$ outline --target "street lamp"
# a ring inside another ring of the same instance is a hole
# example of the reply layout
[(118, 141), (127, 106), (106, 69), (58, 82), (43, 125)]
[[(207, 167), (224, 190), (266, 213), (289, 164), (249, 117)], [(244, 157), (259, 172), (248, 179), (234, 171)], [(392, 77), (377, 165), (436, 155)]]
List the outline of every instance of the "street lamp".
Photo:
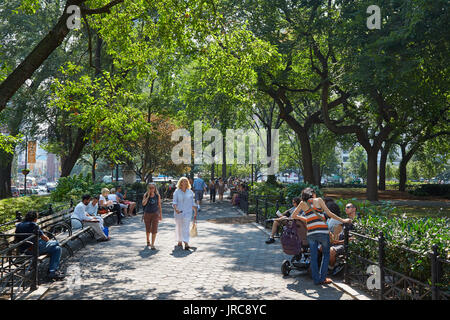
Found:
[(26, 134), (25, 149), (25, 166), (23, 170), (22, 169), (22, 173), (24, 176), (24, 196), (26, 196), (27, 192), (27, 175), (28, 175), (30, 171), (27, 167), (28, 157), (28, 141), (27, 136)]

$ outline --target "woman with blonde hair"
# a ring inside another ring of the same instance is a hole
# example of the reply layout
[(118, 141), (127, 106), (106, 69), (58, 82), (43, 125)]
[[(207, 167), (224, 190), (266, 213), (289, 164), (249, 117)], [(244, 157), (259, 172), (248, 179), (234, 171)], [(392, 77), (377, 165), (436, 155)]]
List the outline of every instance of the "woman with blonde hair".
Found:
[(122, 216), (120, 208), (120, 207), (116, 202), (115, 204), (111, 197), (110, 199), (110, 191), (108, 188), (104, 188), (101, 190), (101, 194), (99, 197), (99, 208), (107, 208), (108, 210), (112, 209), (112, 211), (116, 213), (117, 217), (117, 223), (119, 224), (123, 224), (122, 220), (121, 222)]
[[(158, 226), (159, 221), (162, 221), (162, 215), (161, 198), (159, 194), (156, 186), (153, 182), (147, 185), (147, 191), (144, 195), (142, 204), (144, 208), (143, 221), (145, 222), (147, 242), (147, 246), (151, 246), (152, 251), (156, 249), (154, 245), (156, 237)], [(152, 234), (152, 238), (151, 245), (149, 240), (150, 233)]]
[(186, 243), (185, 244), (185, 250), (189, 250), (189, 229), (190, 223), (192, 216), (192, 212), (194, 209), (194, 224), (197, 216), (197, 206), (195, 202), (194, 194), (191, 189), (190, 181), (185, 177), (183, 177), (178, 180), (177, 187), (173, 195), (173, 201), (174, 215), (176, 226), (176, 241), (178, 242), (177, 246), (182, 249), (182, 242)]

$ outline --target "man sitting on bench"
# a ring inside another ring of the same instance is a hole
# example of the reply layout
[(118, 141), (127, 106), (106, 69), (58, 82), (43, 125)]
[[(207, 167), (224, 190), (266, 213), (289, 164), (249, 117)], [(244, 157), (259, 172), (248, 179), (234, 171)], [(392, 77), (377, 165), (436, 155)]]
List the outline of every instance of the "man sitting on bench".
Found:
[[(23, 222), (19, 223), (16, 227), (15, 234), (26, 233), (34, 233), (38, 232), (40, 238), (38, 242), (39, 254), (50, 254), (50, 260), (48, 274), (48, 278), (51, 280), (60, 280), (64, 279), (64, 275), (58, 271), (61, 256), (62, 252), (62, 248), (59, 245), (58, 241), (54, 240), (51, 240), (46, 236), (44, 234), (37, 224), (38, 214), (36, 211), (31, 211), (26, 214)], [(24, 242), (19, 248), (21, 253), (26, 252), (27, 254), (31, 254), (32, 246)], [(30, 236), (26, 235), (17, 235), (15, 238), (15, 242), (19, 242)]]
[(90, 216), (86, 211), (87, 206), (90, 202), (91, 196), (87, 194), (82, 196), (82, 202), (78, 203), (73, 212), (71, 217), (76, 219), (71, 219), (73, 228), (81, 227), (78, 222), (81, 221), (83, 225), (86, 225), (91, 227), (94, 232), (97, 241), (107, 241), (111, 239), (106, 236), (103, 230), (103, 226), (100, 220), (96, 217)]
[[(268, 244), (274, 243), (275, 241), (274, 237), (276, 232), (277, 232), (279, 225), (287, 221), (287, 219), (291, 217), (293, 212), (299, 204), (300, 202), (300, 198), (297, 197), (293, 198), (292, 203), (293, 207), (287, 210), (283, 213), (279, 213), (279, 210), (276, 215), (280, 214), (279, 218), (273, 220), (272, 230), (271, 235), (266, 242)], [(298, 237), (299, 236), (302, 240), (302, 245), (307, 246), (306, 235), (306, 226), (302, 221), (298, 220), (296, 220)]]

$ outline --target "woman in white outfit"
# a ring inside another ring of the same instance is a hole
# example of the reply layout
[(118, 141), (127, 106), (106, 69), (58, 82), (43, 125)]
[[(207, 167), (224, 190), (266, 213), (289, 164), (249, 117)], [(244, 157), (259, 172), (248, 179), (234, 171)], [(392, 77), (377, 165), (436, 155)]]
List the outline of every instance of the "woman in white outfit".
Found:
[(195, 200), (194, 193), (190, 190), (191, 186), (188, 179), (185, 177), (183, 177), (178, 180), (177, 187), (173, 195), (173, 201), (174, 215), (176, 226), (176, 239), (178, 243), (178, 247), (182, 247), (182, 242), (186, 243), (185, 244), (185, 250), (189, 250), (189, 231), (190, 223), (192, 216), (192, 212), (194, 209), (194, 223), (197, 216), (197, 206)]

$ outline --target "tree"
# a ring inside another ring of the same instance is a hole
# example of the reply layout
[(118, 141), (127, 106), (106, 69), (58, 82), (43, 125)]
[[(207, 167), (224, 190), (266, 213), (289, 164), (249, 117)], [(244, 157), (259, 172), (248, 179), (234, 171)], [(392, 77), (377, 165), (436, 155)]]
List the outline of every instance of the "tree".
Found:
[[(160, 115), (152, 114), (151, 119), (152, 127), (150, 132), (144, 133), (130, 146), (132, 151), (133, 157), (134, 170), (137, 175), (141, 177), (142, 181), (149, 182), (153, 181), (153, 175), (156, 173), (163, 173), (170, 172), (173, 174), (182, 174), (187, 168), (186, 164), (176, 165), (172, 162), (170, 149), (171, 150), (178, 142), (171, 141), (172, 132), (177, 129), (178, 129), (173, 122), (168, 118)], [(145, 142), (147, 138), (150, 143), (146, 144)]]
[[(379, 32), (370, 32), (362, 22), (366, 18), (360, 14), (370, 3), (365, 1), (357, 2), (335, 1), (335, 7), (322, 19), (330, 22), (324, 30), (329, 45), (324, 45), (319, 41), (312, 39), (314, 54), (321, 68), (316, 68), (316, 72), (322, 76), (322, 109), (325, 123), (330, 130), (340, 134), (354, 133), (368, 156), (367, 196), (369, 200), (377, 200), (377, 156), (382, 144), (394, 134), (394, 128), (404, 125), (405, 114), (411, 113), (411, 101), (424, 92), (431, 101), (425, 105), (435, 109), (442, 103), (435, 103), (438, 99), (442, 100), (448, 87), (441, 72), (430, 72), (433, 64), (441, 61), (441, 49), (435, 50), (435, 34), (431, 41), (420, 32), (425, 22), (432, 23), (433, 16), (439, 16), (438, 20), (443, 28), (444, 23), (438, 13), (443, 3), (438, 3), (432, 7), (421, 1), (418, 6), (415, 2), (383, 1), (384, 24)], [(331, 115), (328, 100), (331, 92), (345, 99), (342, 108), (345, 112), (346, 118), (354, 120), (339, 126)], [(332, 20), (337, 16), (329, 13), (340, 12), (339, 19)], [(412, 104), (416, 108), (424, 108), (424, 104)], [(436, 58), (430, 59), (429, 47)], [(346, 70), (342, 76), (335, 71)], [(439, 92), (440, 97), (431, 97)], [(444, 35), (439, 31), (439, 37)], [(324, 25), (318, 24), (319, 29)], [(409, 121), (421, 120), (417, 118)], [(329, 9), (333, 6), (329, 3)]]

